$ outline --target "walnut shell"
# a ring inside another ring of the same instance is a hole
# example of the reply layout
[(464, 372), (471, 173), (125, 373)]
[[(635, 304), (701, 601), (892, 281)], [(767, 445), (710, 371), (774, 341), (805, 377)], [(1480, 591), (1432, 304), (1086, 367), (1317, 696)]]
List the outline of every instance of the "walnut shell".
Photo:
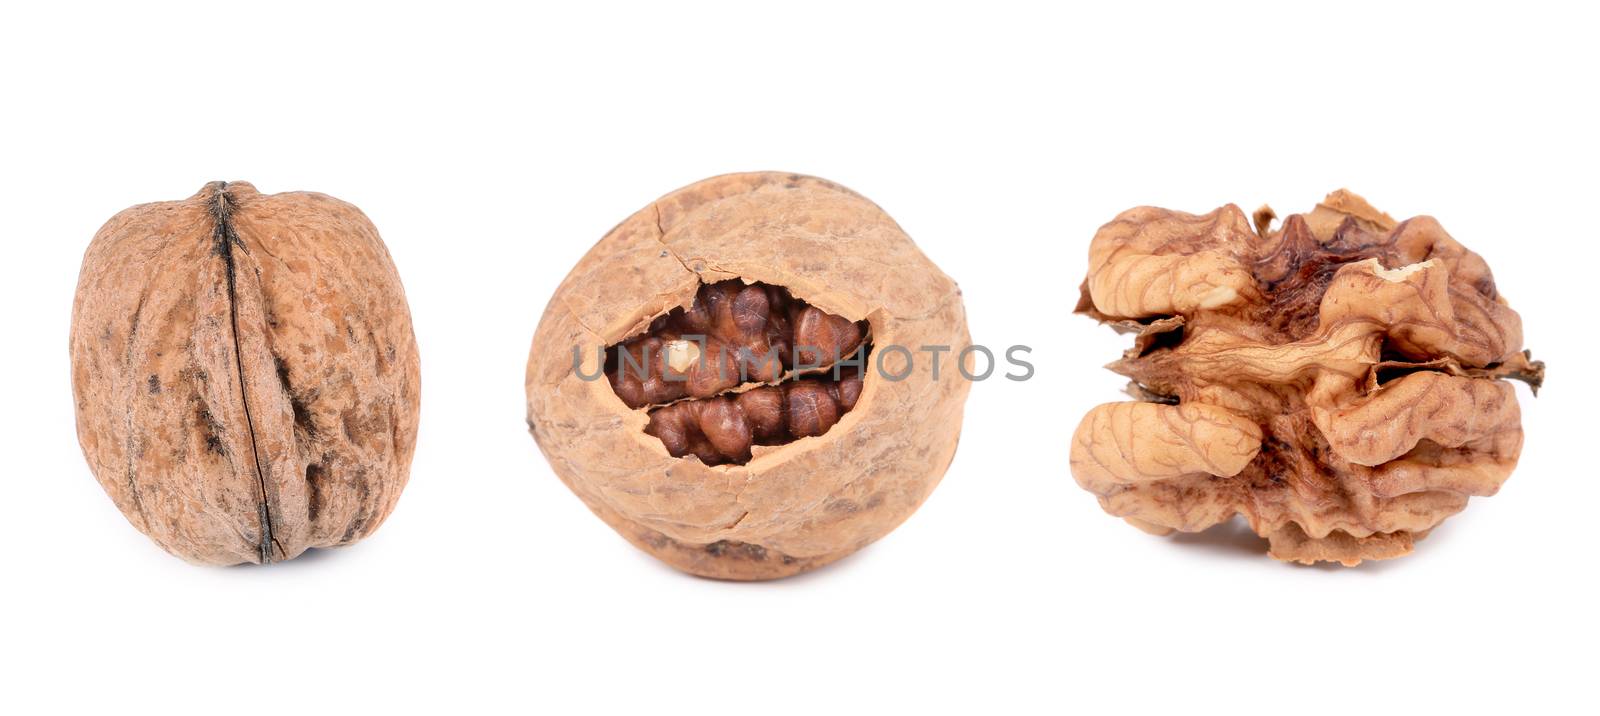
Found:
[(291, 559), (309, 548), (349, 544), (372, 534), (391, 511), (406, 482), (416, 436), (419, 401), (419, 361), (403, 287), (386, 248), (370, 221), (354, 206), (315, 192), (261, 195), (247, 182), (213, 182), (186, 200), (139, 205), (118, 213), (99, 230), (84, 257), (73, 312), (70, 346), (79, 441), (94, 475), (131, 523), (170, 553), (193, 562), (211, 564), (264, 563)]
[(1456, 242), (1429, 216), (1398, 223), (1353, 194), (1339, 190), (1308, 214), (1290, 216), (1273, 232), (1271, 210), (1262, 208), (1252, 225), (1233, 204), (1201, 216), (1143, 206), (1123, 213), (1094, 236), (1079, 311), (1138, 335), (1133, 348), (1109, 368), (1131, 378), (1130, 391), (1140, 402), (1106, 404), (1089, 411), (1072, 438), (1072, 472), (1081, 486), (1098, 496), (1104, 509), (1149, 532), (1200, 531), (1241, 513), (1279, 559), (1303, 562), (1337, 561), (1347, 565), (1409, 553), (1413, 543), (1475, 496), (1493, 495), (1516, 464), (1522, 441), (1518, 404), (1508, 378), (1523, 379), (1537, 390), (1544, 368), (1523, 352), (1520, 319), (1499, 294), (1485, 261)]
[[(823, 432), (779, 445), (755, 445), (744, 464), (708, 465), (692, 454), (677, 458), (651, 433), (649, 408), (629, 408), (607, 380), (580, 378), (598, 374), (605, 351), (645, 332), (675, 309), (692, 311), (702, 286), (735, 279), (784, 289), (828, 315), (864, 322), (877, 345), (947, 345), (957, 353), (970, 343), (960, 291), (878, 206), (842, 187), (820, 179), (783, 173), (748, 173), (712, 178), (668, 194), (625, 220), (597, 243), (557, 288), (532, 342), (526, 377), (529, 428), (557, 475), (600, 517), (635, 545), (686, 572), (716, 578), (751, 580), (788, 576), (832, 562), (883, 536), (910, 515), (936, 486), (954, 455), (969, 383), (947, 364), (936, 381), (928, 360), (912, 360), (909, 376), (895, 382), (868, 368), (847, 412)], [(905, 370), (908, 356), (891, 350), (874, 359), (891, 376)]]

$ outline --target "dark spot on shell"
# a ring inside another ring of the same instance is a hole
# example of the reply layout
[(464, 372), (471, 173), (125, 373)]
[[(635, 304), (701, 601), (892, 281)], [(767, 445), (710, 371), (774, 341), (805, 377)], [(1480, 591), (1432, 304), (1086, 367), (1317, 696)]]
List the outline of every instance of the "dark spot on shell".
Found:
[(660, 533), (650, 531), (639, 534), (639, 539), (654, 549), (663, 549), (672, 543), (670, 539)]
[(295, 392), (290, 381), (290, 373), (286, 362), (280, 357), (275, 355), (274, 360), (278, 379), (290, 403), (294, 419), (294, 425), (297, 432), (303, 434), (303, 439), (312, 439), (316, 437), (317, 431), (311, 412), (303, 397)]
[(326, 476), (324, 468), (319, 464), (313, 463), (307, 465), (305, 469), (305, 479), (308, 490), (308, 521), (315, 522), (318, 518), (323, 501), (322, 490), (322, 484)]
[(204, 441), (208, 450), (216, 454), (226, 456), (227, 454), (226, 448), (220, 436), (223, 431), (221, 423), (217, 421), (204, 402), (196, 399), (197, 412), (196, 416), (204, 436)]
[(340, 540), (339, 544), (349, 544), (362, 536), (362, 532), (368, 525), (372, 517), (372, 511), (374, 507), (370, 499), (371, 495), (370, 485), (365, 470), (357, 469), (352, 483), (357, 493), (357, 504), (362, 505), (361, 510), (352, 521)]
[(841, 499), (829, 503), (825, 509), (831, 513), (841, 513), (850, 514), (858, 512), (861, 508), (859, 504), (852, 500), (845, 499)]
[(727, 557), (760, 561), (768, 558), (767, 549), (759, 545), (734, 541), (722, 540), (705, 545), (704, 550), (709, 554), (716, 557)]
[(360, 444), (360, 440), (358, 436), (363, 432), (358, 416), (354, 410), (346, 410), (341, 412), (341, 420), (343, 432), (347, 440), (353, 444)]

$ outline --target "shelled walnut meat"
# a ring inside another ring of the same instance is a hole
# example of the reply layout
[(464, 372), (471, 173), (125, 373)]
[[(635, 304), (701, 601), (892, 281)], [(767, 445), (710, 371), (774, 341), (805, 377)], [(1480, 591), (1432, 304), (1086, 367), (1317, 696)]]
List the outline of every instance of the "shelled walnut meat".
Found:
[(1515, 466), (1523, 442), (1518, 404), (1509, 377), (1539, 388), (1544, 368), (1523, 350), (1520, 319), (1500, 295), (1485, 261), (1455, 241), (1429, 216), (1398, 222), (1342, 189), (1331, 194), (1310, 213), (1288, 216), (1275, 231), (1271, 209), (1260, 209), (1252, 222), (1233, 204), (1200, 216), (1144, 206), (1125, 212), (1099, 230), (1090, 247), (1090, 266), (1078, 311), (1136, 335), (1134, 346), (1109, 368), (1129, 378), (1134, 402), (1103, 404), (1085, 415), (1072, 439), (1071, 464), (1077, 483), (1099, 497), (1104, 510), (1154, 534), (1199, 531), (1241, 514), (1281, 561), (1354, 563), (1407, 555), (1415, 542), (1475, 496), (1493, 495)]
[(135, 206), (118, 214), (100, 229), (84, 256), (73, 312), (70, 346), (78, 432), (85, 457), (98, 480), (132, 524), (172, 554), (200, 564), (267, 563), (291, 559), (309, 548), (349, 544), (372, 534), (389, 514), (406, 483), (418, 422), (419, 362), (404, 292), (388, 252), (372, 224), (357, 208), (326, 195), (302, 192), (262, 195), (245, 182), (212, 182), (188, 199)]
[(526, 376), (529, 428), (557, 475), (601, 518), (639, 548), (686, 572), (716, 578), (750, 580), (788, 576), (837, 560), (886, 534), (912, 513), (938, 483), (954, 454), (969, 382), (895, 350), (880, 355), (873, 346), (949, 346), (957, 353), (969, 343), (961, 292), (879, 207), (843, 187), (812, 177), (775, 172), (718, 176), (668, 194), (625, 220), (590, 250), (552, 296), (533, 340)]

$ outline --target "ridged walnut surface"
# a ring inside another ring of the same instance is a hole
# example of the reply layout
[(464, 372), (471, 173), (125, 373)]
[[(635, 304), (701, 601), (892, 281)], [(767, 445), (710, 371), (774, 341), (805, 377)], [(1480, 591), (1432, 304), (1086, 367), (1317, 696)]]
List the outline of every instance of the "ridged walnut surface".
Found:
[(390, 513), (406, 482), (418, 423), (419, 363), (405, 296), (389, 255), (372, 223), (355, 207), (319, 193), (258, 194), (251, 184), (214, 182), (189, 199), (136, 206), (117, 214), (97, 234), (85, 255), (73, 312), (71, 354), (79, 439), (93, 473), (129, 520), (164, 549), (191, 562), (215, 564), (262, 563), (291, 559), (309, 548), (349, 544), (370, 535)]
[(1498, 292), (1486, 264), (1426, 216), (1397, 223), (1356, 196), (1340, 190), (1308, 214), (1291, 216), (1270, 232), (1271, 210), (1258, 211), (1255, 228), (1233, 204), (1201, 216), (1147, 207), (1130, 210), (1100, 229), (1093, 241), (1080, 311), (1138, 334), (1134, 348), (1110, 368), (1132, 379), (1129, 391), (1142, 401), (1097, 406), (1083, 419), (1072, 440), (1072, 470), (1080, 485), (1098, 496), (1106, 511), (1152, 533), (1200, 531), (1241, 513), (1281, 560), (1358, 562), (1399, 556), (1473, 496), (1493, 495), (1513, 470), (1523, 441), (1517, 401), (1508, 376), (1538, 385), (1543, 367), (1523, 354), (1520, 319)]
[[(525, 376), (530, 430), (559, 477), (600, 517), (636, 546), (689, 573), (725, 579), (765, 579), (790, 575), (834, 561), (885, 535), (914, 511), (935, 487), (954, 455), (968, 384), (947, 367), (934, 382), (928, 360), (916, 361), (910, 377), (896, 383), (869, 373), (857, 405), (826, 433), (780, 446), (757, 446), (747, 465), (706, 466), (695, 457), (672, 458), (658, 439), (645, 433), (647, 413), (627, 407), (604, 378), (585, 382), (572, 372), (574, 345), (581, 350), (583, 374), (595, 374), (601, 349), (643, 332), (654, 317), (691, 303), (700, 284), (736, 278), (784, 287), (811, 305), (853, 321), (867, 319), (876, 345), (951, 345), (957, 352), (969, 342), (960, 292), (879, 207), (845, 188), (810, 176), (753, 172), (712, 178), (673, 192), (628, 218), (596, 244), (558, 288), (538, 325)], [(905, 360), (889, 357), (884, 369), (897, 375)]]

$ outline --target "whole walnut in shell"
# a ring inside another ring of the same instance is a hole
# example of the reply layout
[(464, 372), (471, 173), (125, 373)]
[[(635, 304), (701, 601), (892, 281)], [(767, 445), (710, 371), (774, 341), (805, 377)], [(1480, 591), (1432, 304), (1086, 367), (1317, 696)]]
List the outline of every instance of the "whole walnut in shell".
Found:
[(969, 344), (961, 293), (882, 210), (861, 196), (822, 179), (782, 173), (751, 173), (715, 177), (668, 194), (622, 222), (594, 246), (556, 290), (534, 336), (526, 373), (529, 428), (557, 475), (598, 515), (632, 543), (680, 570), (707, 577), (750, 580), (789, 576), (836, 560), (885, 535), (913, 512), (936, 486), (954, 455), (969, 383), (947, 364), (936, 380), (931, 362), (911, 359), (923, 345), (951, 346), (953, 356)]
[(1493, 495), (1515, 466), (1522, 442), (1518, 403), (1508, 377), (1524, 380), (1537, 390), (1544, 368), (1523, 352), (1520, 319), (1498, 292), (1486, 263), (1425, 216), (1398, 223), (1353, 194), (1339, 190), (1307, 214), (1290, 216), (1273, 232), (1271, 209), (1262, 208), (1251, 221), (1233, 204), (1201, 216), (1143, 206), (1123, 213), (1095, 235), (1079, 311), (1137, 335), (1134, 347), (1109, 368), (1131, 379), (1130, 392), (1138, 401), (1100, 405), (1085, 416), (1072, 439), (1071, 464), (1077, 483), (1097, 496), (1106, 511), (1154, 534), (1202, 530), (1241, 514), (1280, 560), (1358, 562), (1402, 556), (1443, 519), (1464, 508), (1469, 497)]
[(419, 363), (405, 295), (390, 257), (375, 228), (357, 208), (326, 195), (300, 192), (261, 196), (248, 182), (213, 182), (186, 200), (139, 205), (119, 213), (100, 229), (84, 256), (73, 312), (70, 346), (79, 440), (93, 473), (129, 520), (164, 549), (193, 563), (266, 563), (294, 558), (309, 548), (349, 544), (372, 534), (389, 514), (407, 480), (418, 422)]

